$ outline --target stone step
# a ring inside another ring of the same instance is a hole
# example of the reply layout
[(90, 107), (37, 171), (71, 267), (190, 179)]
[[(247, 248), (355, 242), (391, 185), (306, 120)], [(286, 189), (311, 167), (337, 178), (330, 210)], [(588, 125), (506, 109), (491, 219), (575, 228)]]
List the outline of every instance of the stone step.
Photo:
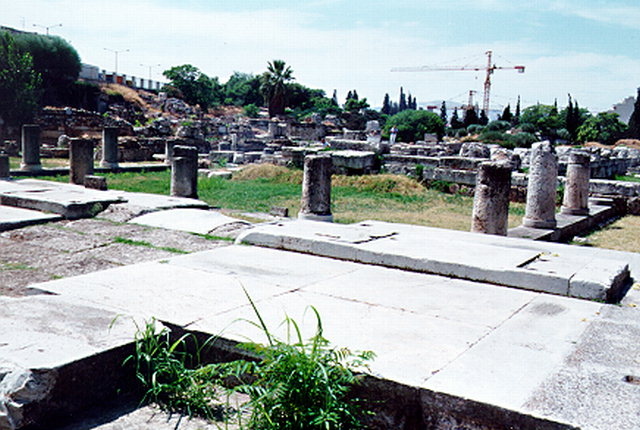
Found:
[(69, 219), (74, 219), (90, 217), (103, 210), (111, 204), (122, 202), (121, 198), (111, 194), (74, 185), (30, 179), (13, 181), (0, 181), (0, 204), (8, 206), (30, 209), (57, 214)]
[(44, 213), (32, 210), (0, 205), (0, 231), (10, 230), (36, 224), (45, 223), (62, 219), (60, 215)]
[(137, 193), (132, 193), (116, 190), (103, 191), (85, 188), (77, 185), (33, 179), (23, 179), (10, 181), (0, 181), (0, 205), (29, 209), (57, 214), (68, 219), (75, 219), (92, 217), (111, 206), (127, 205), (126, 210), (135, 212), (137, 214), (173, 208), (185, 207), (205, 209), (209, 208), (208, 204), (200, 200), (153, 194)]
[(541, 243), (536, 247), (520, 246), (509, 242), (509, 238), (493, 236), (493, 243), (484, 243), (481, 239), (485, 235), (375, 221), (365, 221), (357, 224), (347, 225), (297, 220), (259, 226), (241, 234), (237, 240), (244, 243), (402, 269), (491, 283), (500, 285), (573, 297), (618, 302), (631, 282), (628, 262), (596, 257), (586, 258), (573, 252), (575, 248), (569, 246), (551, 251)]

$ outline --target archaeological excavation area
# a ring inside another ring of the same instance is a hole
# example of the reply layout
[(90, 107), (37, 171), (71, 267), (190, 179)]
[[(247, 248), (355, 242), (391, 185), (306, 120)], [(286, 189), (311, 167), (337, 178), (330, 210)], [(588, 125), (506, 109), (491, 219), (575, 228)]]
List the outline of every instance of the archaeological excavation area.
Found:
[[(640, 163), (638, 150), (594, 156), (589, 149), (569, 152), (542, 141), (521, 154), (484, 145), (433, 141), (391, 145), (380, 137), (379, 126), (371, 121), (364, 132), (348, 131), (319, 143), (326, 125), (265, 121), (260, 135), (249, 125), (227, 126), (217, 148), (205, 148), (190, 138), (162, 138), (138, 164), (123, 159), (125, 145), (117, 127), (104, 127), (97, 138), (69, 137), (43, 149), (39, 126), (24, 126), (21, 143), (22, 167), (11, 169), (7, 155), (0, 156), (0, 247), (31, 257), (32, 279), (0, 295), (0, 430), (34, 429), (215, 428), (211, 424), (168, 416), (138, 405), (133, 371), (122, 363), (134, 346), (135, 327), (153, 318), (177, 334), (193, 333), (200, 337), (217, 336), (209, 352), (211, 360), (229, 360), (244, 353), (236, 345), (249, 339), (265, 343), (262, 332), (246, 321), (256, 319), (248, 293), (267, 325), (283, 332), (280, 324), (287, 315), (299, 322), (304, 337), (312, 336), (316, 326), (309, 305), (321, 314), (325, 337), (335, 345), (377, 354), (357, 391), (375, 406), (370, 429), (636, 429), (640, 412), (640, 309), (640, 254), (565, 244), (575, 235), (592, 230), (618, 215), (639, 213), (640, 186), (607, 179), (613, 170), (632, 172)], [(384, 165), (390, 171), (415, 174), (417, 164), (424, 181), (442, 180), (468, 189), (475, 199), (468, 232), (372, 220), (349, 224), (332, 223), (331, 173), (372, 174)], [(273, 215), (262, 221), (232, 218), (198, 198), (199, 178), (231, 174), (248, 162), (290, 163), (304, 169), (299, 213)], [(110, 190), (102, 172), (170, 169), (170, 196)], [(68, 152), (69, 167), (43, 168), (41, 155), (52, 150)], [(525, 201), (523, 224), (509, 229), (506, 217), (512, 201)], [(54, 268), (78, 260), (78, 268), (91, 259), (96, 270), (55, 272)], [(39, 177), (69, 173), (69, 184)], [(224, 166), (209, 163), (223, 158)]]

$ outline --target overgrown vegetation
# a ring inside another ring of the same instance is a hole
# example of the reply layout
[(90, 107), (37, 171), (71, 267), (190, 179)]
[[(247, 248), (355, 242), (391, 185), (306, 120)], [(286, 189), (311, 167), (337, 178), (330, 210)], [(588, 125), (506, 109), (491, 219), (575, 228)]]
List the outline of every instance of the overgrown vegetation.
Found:
[[(144, 400), (155, 402), (165, 409), (238, 424), (240, 428), (267, 430), (322, 430), (363, 428), (361, 419), (366, 413), (361, 400), (350, 396), (351, 389), (360, 379), (355, 372), (365, 370), (367, 362), (375, 356), (370, 352), (353, 353), (349, 349), (332, 347), (324, 337), (321, 319), (316, 309), (312, 307), (317, 323), (315, 334), (308, 340), (303, 339), (299, 325), (288, 316), (284, 321), (289, 338), (280, 341), (268, 328), (250, 297), (247, 295), (259, 322), (250, 322), (262, 331), (268, 341), (267, 345), (250, 342), (240, 346), (257, 360), (239, 360), (227, 363), (204, 364), (201, 359), (203, 351), (216, 343), (213, 337), (199, 347), (194, 337), (186, 335), (174, 341), (166, 328), (159, 329), (153, 320), (139, 330), (135, 337), (136, 352), (126, 360), (134, 364), (137, 378), (146, 392)], [(249, 395), (248, 401), (235, 410), (228, 401), (234, 392)], [(249, 417), (243, 422), (245, 413)], [(234, 381), (233, 387), (228, 381)]]

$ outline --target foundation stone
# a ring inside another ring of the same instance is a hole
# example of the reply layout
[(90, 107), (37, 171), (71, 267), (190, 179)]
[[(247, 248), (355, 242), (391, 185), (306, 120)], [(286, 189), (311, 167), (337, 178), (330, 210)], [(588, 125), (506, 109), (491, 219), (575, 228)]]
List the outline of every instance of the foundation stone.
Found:
[(301, 219), (332, 222), (333, 218), (331, 212), (331, 186), (332, 160), (330, 155), (325, 154), (319, 155), (310, 155), (305, 157), (301, 205), (301, 209), (297, 217)]
[(502, 162), (485, 162), (480, 164), (477, 175), (473, 209), (471, 231), (474, 232), (506, 236), (508, 227), (508, 218), (509, 198), (511, 183), (511, 167), (508, 163)]

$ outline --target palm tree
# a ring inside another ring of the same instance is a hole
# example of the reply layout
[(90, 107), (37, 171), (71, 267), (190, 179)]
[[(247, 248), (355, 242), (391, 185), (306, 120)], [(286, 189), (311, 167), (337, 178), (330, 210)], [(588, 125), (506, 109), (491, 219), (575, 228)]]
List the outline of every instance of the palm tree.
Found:
[(261, 90), (268, 106), (270, 117), (284, 113), (287, 93), (287, 87), (286, 83), (294, 79), (292, 75), (294, 71), (288, 66), (286, 66), (284, 61), (280, 60), (274, 60), (273, 62), (269, 62), (267, 71), (261, 76)]

